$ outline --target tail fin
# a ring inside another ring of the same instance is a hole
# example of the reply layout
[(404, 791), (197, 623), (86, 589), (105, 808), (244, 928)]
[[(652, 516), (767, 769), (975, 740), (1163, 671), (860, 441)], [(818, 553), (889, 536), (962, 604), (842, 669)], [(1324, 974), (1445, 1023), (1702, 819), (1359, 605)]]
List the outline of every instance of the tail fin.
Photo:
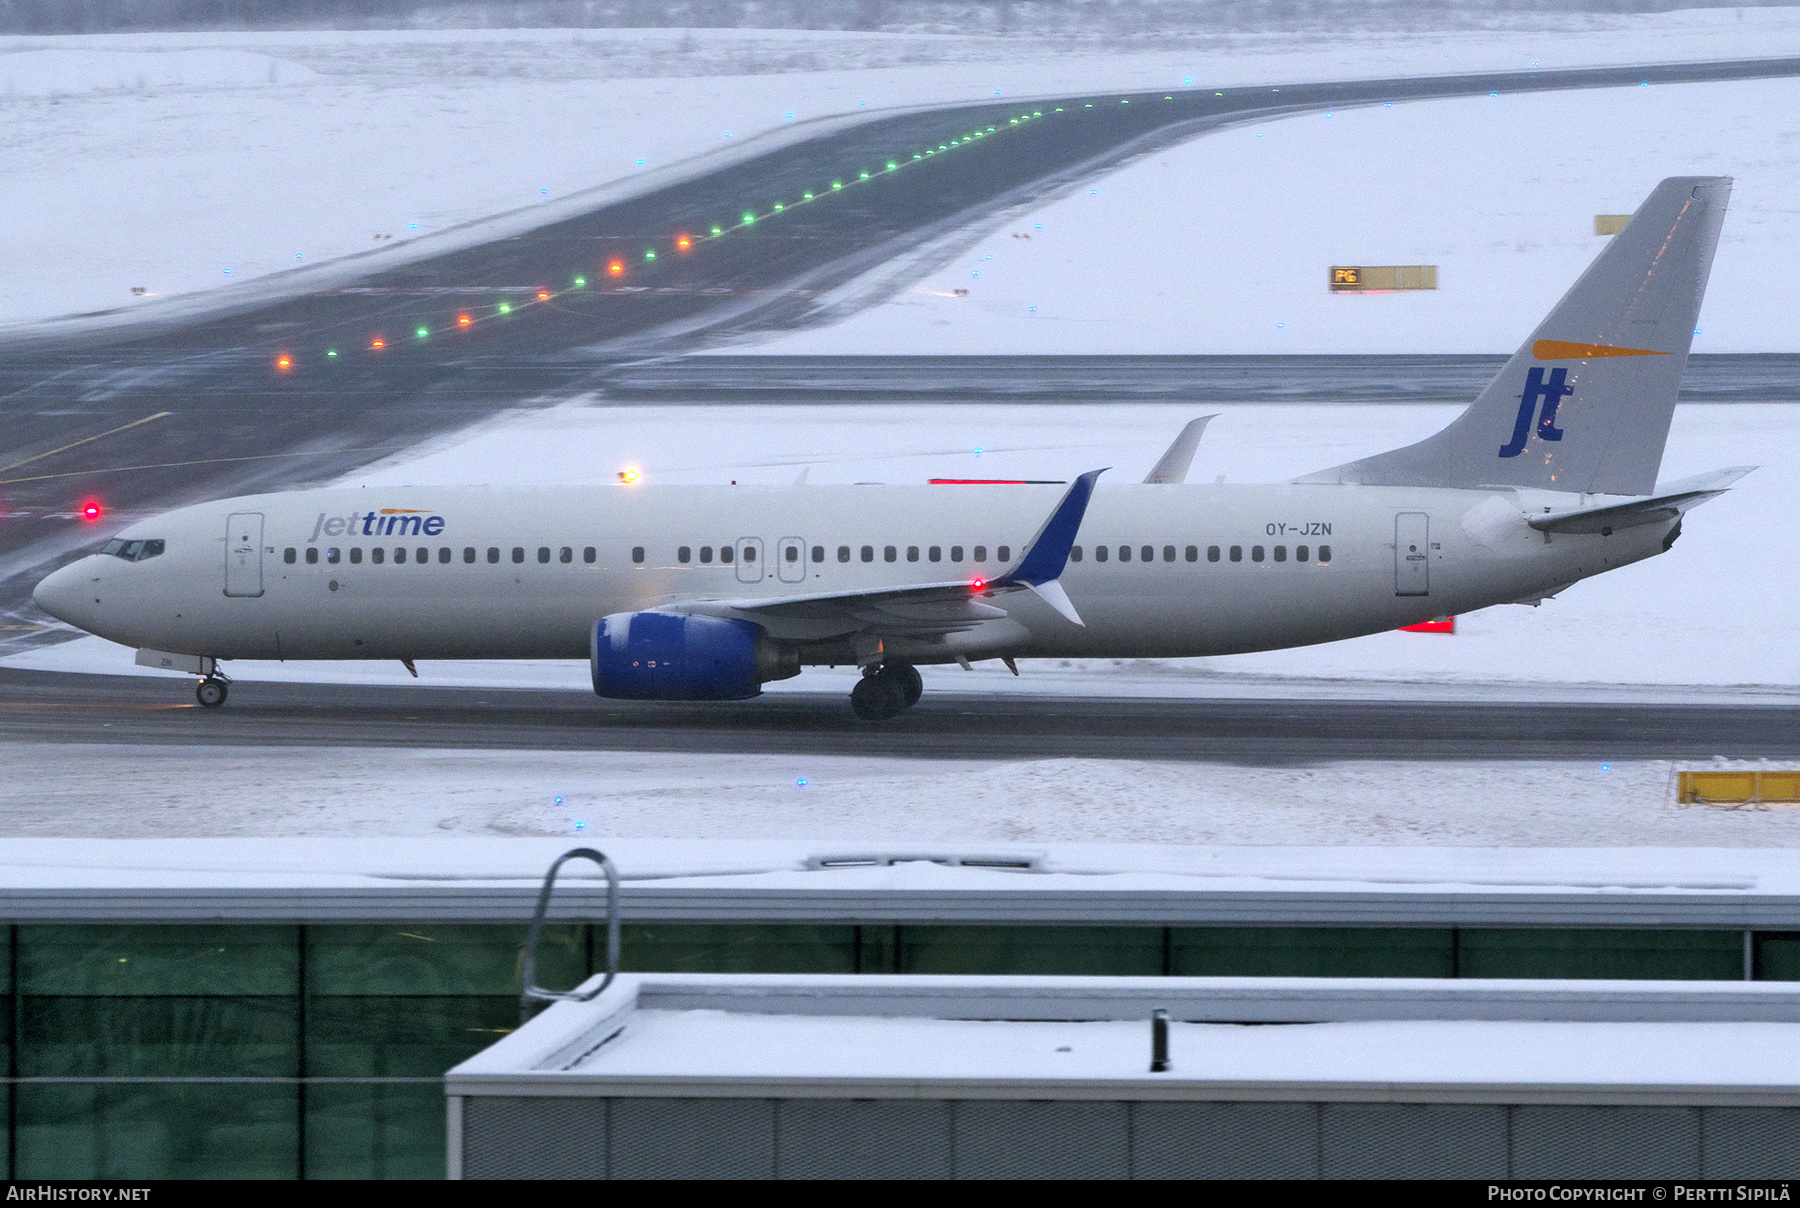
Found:
[(1447, 428), (1419, 443), (1307, 476), (1296, 481), (1457, 487), (1510, 486), (1624, 495), (1652, 493), (1731, 187), (1729, 177), (1676, 177), (1663, 180), (1476, 401)]

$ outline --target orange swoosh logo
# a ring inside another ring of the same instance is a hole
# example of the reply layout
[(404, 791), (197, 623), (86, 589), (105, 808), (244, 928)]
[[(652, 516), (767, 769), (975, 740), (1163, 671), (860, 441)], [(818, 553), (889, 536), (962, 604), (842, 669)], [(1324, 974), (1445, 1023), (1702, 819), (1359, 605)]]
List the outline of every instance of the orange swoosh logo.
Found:
[(1596, 344), (1570, 342), (1546, 339), (1535, 342), (1532, 347), (1533, 356), (1540, 360), (1585, 359), (1617, 357), (1657, 356), (1670, 354), (1657, 351)]

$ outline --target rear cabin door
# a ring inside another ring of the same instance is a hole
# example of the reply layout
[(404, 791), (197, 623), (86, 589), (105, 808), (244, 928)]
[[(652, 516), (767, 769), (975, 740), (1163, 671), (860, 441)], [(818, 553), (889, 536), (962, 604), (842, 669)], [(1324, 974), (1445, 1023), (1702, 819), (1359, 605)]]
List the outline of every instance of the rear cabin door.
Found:
[(260, 513), (239, 513), (228, 516), (224, 595), (231, 597), (257, 597), (263, 594), (262, 574), (263, 534), (264, 515)]
[(776, 566), (779, 579), (783, 582), (796, 583), (804, 581), (806, 576), (805, 546), (803, 540), (797, 537), (782, 538), (778, 543), (777, 562)]
[(759, 582), (764, 578), (763, 555), (763, 541), (759, 538), (740, 538), (736, 544), (736, 575), (739, 582), (752, 583)]
[(1395, 593), (1399, 596), (1427, 596), (1429, 592), (1429, 519), (1425, 512), (1405, 512), (1397, 514), (1395, 524)]

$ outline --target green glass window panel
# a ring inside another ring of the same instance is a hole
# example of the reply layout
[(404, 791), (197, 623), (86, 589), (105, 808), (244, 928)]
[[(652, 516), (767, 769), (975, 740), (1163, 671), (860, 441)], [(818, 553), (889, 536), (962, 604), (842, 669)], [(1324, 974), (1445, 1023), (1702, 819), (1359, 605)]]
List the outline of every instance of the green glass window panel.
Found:
[(1755, 936), (1756, 950), (1756, 975), (1759, 980), (1800, 980), (1800, 933), (1760, 933)]
[[(509, 925), (339, 926), (318, 925), (307, 928), (307, 989), (310, 996), (351, 995), (519, 995), (526, 927)], [(585, 925), (559, 925), (544, 928), (538, 951), (537, 974), (539, 984), (556, 989), (572, 988), (587, 976), (587, 937)]]
[(357, 1085), (313, 1084), (307, 1090), (306, 1137), (306, 1177), (310, 1179), (385, 1179), (442, 1180), (446, 1175), (446, 1109), (442, 1083)]
[(1164, 930), (1154, 927), (1019, 926), (904, 926), (898, 929), (901, 973), (945, 974), (1159, 975), (1162, 971)]
[(1384, 928), (1178, 927), (1170, 929), (1170, 973), (1179, 976), (1451, 977), (1455, 974), (1453, 932), (1449, 929)]
[(857, 928), (857, 972), (868, 973), (897, 973), (898, 945), (898, 927), (891, 925), (862, 925)]
[(16, 1177), (22, 1179), (293, 1179), (298, 1173), (298, 1097), (295, 1085), (28, 1084), (17, 1087)]
[(14, 927), (7, 925), (0, 925), (0, 994), (9, 994), (12, 990), (12, 950)]
[(519, 1025), (519, 1005), (517, 997), (424, 997), (373, 996), (362, 998), (336, 997), (314, 999), (308, 1002), (306, 1060), (309, 1077), (439, 1076), (458, 1063), (501, 1039)]
[(140, 996), (145, 995), (209, 996), (294, 994), (297, 989), (299, 928), (292, 926), (234, 925), (22, 925), (17, 929), (19, 986), (26, 995)]
[(1459, 972), (1462, 977), (1539, 978), (1703, 979), (1741, 980), (1743, 973), (1741, 931), (1522, 929), (1464, 929), (1459, 932)]
[(21, 1076), (295, 1076), (299, 1071), (299, 1004), (297, 998), (154, 998), (27, 997), (22, 1000), (17, 1063)]
[[(845, 925), (723, 924), (627, 924), (621, 928), (621, 968), (633, 971), (850, 973), (856, 970), (856, 929)], [(604, 962), (604, 933), (596, 934), (596, 963)]]

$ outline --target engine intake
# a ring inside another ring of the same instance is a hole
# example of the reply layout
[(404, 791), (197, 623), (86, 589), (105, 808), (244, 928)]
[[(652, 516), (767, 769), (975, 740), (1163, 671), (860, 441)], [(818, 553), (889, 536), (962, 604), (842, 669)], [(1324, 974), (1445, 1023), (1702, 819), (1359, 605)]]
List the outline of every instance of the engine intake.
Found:
[(595, 624), (591, 646), (592, 679), (596, 694), (607, 698), (650, 700), (740, 700), (759, 696), (761, 683), (799, 674), (798, 651), (774, 640), (760, 627), (747, 621), (703, 616), (637, 612), (609, 615)]

